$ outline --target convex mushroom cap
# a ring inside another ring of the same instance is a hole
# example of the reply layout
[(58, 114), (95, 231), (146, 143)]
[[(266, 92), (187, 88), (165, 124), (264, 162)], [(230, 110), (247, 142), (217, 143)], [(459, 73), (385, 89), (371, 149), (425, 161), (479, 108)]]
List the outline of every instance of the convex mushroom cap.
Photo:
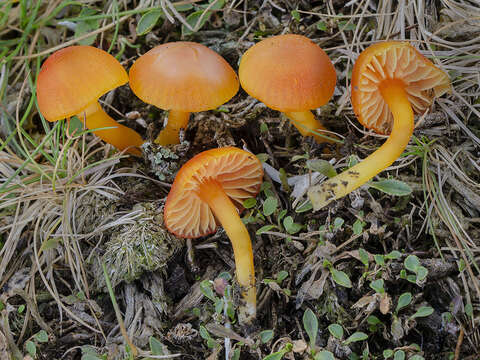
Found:
[(184, 164), (178, 173), (165, 203), (164, 214), (164, 222), (167, 229), (179, 237), (188, 238), (195, 238), (214, 233), (219, 223), (223, 226), (233, 246), (236, 268), (237, 280), (242, 289), (242, 294), (245, 304), (239, 308), (239, 321), (244, 324), (251, 322), (256, 315), (256, 296), (252, 246), (248, 232), (238, 214), (244, 200), (256, 196), (261, 186), (263, 175), (262, 165), (256, 156), (246, 151), (232, 147), (226, 147), (202, 152)]
[(53, 53), (42, 65), (37, 82), (37, 98), (39, 110), (46, 119), (51, 122), (78, 115), (81, 120), (86, 116), (86, 126), (90, 129), (109, 127), (114, 128), (94, 131), (96, 135), (121, 150), (128, 148), (128, 151), (137, 155), (141, 153), (136, 147), (140, 146), (143, 142), (139, 134), (127, 127), (119, 124), (105, 113), (98, 103), (98, 98), (111, 90), (128, 82), (128, 76), (125, 70), (113, 56), (102, 50), (91, 46), (71, 46)]
[(129, 72), (131, 89), (140, 99), (159, 108), (170, 111), (167, 126), (160, 134), (156, 141), (162, 145), (179, 143), (178, 134), (179, 130), (186, 127), (190, 113), (214, 109), (231, 99), (237, 92), (239, 88), (238, 78), (229, 64), (218, 54), (204, 45), (192, 42), (172, 42), (157, 46), (146, 53), (136, 60)]
[(449, 91), (451, 87), (448, 75), (419, 53), (415, 48), (405, 41), (388, 41), (372, 45), (361, 53), (354, 66), (352, 76), (352, 102), (355, 114), (363, 125), (382, 134), (391, 134), (386, 142), (372, 154), (361, 162), (340, 174), (317, 186), (312, 187), (308, 193), (315, 210), (322, 208), (331, 201), (342, 197), (359, 187), (393, 163), (401, 154), (407, 146), (414, 129), (414, 113), (423, 114), (432, 103), (434, 98), (440, 96)]
[[(336, 75), (334, 67), (328, 56), (320, 47), (304, 36), (291, 34), (271, 37), (261, 41), (250, 48), (242, 56), (239, 68), (239, 76), (242, 87), (248, 94), (264, 103), (271, 108), (285, 113), (287, 117), (294, 119), (293, 123), (304, 136), (315, 136), (314, 131), (320, 129), (325, 129), (321, 123), (314, 117), (310, 110), (315, 109), (327, 103), (333, 95), (336, 82)], [(320, 137), (316, 136), (318, 142), (326, 141)]]

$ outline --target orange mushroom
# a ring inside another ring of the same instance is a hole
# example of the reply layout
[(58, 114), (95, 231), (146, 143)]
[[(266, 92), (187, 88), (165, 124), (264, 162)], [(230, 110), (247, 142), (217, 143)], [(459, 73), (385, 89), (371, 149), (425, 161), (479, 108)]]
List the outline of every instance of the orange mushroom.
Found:
[(215, 232), (218, 223), (223, 226), (232, 244), (236, 266), (236, 275), (245, 303), (239, 307), (239, 321), (243, 324), (249, 324), (256, 316), (256, 299), (255, 278), (252, 247), (249, 234), (239, 215), (244, 200), (255, 196), (259, 192), (263, 176), (263, 168), (256, 156), (246, 151), (232, 147), (225, 147), (202, 152), (194, 157), (182, 166), (176, 177), (166, 201), (164, 211), (164, 223), (169, 231), (180, 237), (187, 238), (195, 238), (208, 235)]
[(246, 51), (242, 56), (239, 68), (239, 76), (241, 85), (248, 94), (264, 103), (269, 107), (284, 113), (289, 119), (293, 120), (293, 124), (303, 136), (314, 136), (317, 142), (326, 142), (327, 138), (316, 134), (317, 130), (326, 130), (321, 122), (317, 120), (310, 110), (315, 109), (327, 103), (333, 95), (336, 82), (336, 75), (334, 67), (328, 56), (320, 47), (304, 36), (291, 34), (272, 37), (259, 42)]
[(108, 129), (95, 130), (95, 134), (103, 140), (121, 150), (127, 149), (129, 153), (140, 156), (142, 152), (137, 148), (142, 145), (143, 141), (141, 137), (136, 131), (118, 123), (107, 114), (98, 103), (98, 98), (109, 91), (128, 82), (128, 76), (125, 70), (113, 56), (102, 50), (91, 46), (71, 46), (53, 53), (42, 65), (37, 82), (37, 98), (39, 110), (48, 121), (52, 122), (76, 115), (81, 119), (86, 119), (85, 126), (89, 129), (112, 127)]
[(154, 142), (163, 145), (179, 144), (179, 131), (187, 127), (190, 113), (214, 109), (231, 99), (237, 92), (239, 88), (238, 78), (229, 64), (217, 53), (203, 45), (192, 42), (173, 42), (157, 46), (138, 58), (131, 68), (129, 73), (131, 89), (143, 101), (169, 111), (168, 122)]
[(353, 109), (358, 119), (365, 127), (370, 128), (381, 134), (391, 134), (386, 142), (366, 159), (340, 174), (319, 185), (313, 187), (309, 190), (308, 195), (312, 201), (314, 210), (318, 210), (334, 200), (342, 197), (359, 187), (393, 163), (402, 153), (408, 144), (414, 128), (414, 113), (423, 114), (431, 104), (434, 98), (442, 95), (450, 90), (450, 82), (447, 74), (438, 68), (407, 42), (399, 41), (390, 41), (374, 44), (361, 53), (353, 68), (351, 88)]

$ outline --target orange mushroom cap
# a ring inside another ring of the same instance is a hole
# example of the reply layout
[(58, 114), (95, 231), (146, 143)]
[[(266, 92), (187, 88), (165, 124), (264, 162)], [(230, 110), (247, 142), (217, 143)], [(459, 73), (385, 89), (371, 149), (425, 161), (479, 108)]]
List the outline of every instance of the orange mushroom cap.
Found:
[(172, 42), (157, 46), (140, 57), (133, 65), (130, 70), (130, 85), (134, 93), (145, 102), (152, 104), (164, 110), (176, 110), (186, 112), (197, 112), (213, 109), (225, 103), (235, 95), (239, 88), (238, 78), (231, 66), (218, 54), (204, 45), (192, 42)]
[(246, 151), (232, 147), (226, 147), (204, 151), (197, 155), (184, 164), (178, 173), (172, 186), (166, 201), (164, 211), (164, 219), (165, 225), (169, 231), (180, 237), (187, 238), (195, 238), (208, 235), (216, 231), (217, 225), (214, 215), (207, 204), (201, 200), (197, 193), (199, 184), (205, 181), (215, 180), (222, 186), (227, 196), (231, 198), (238, 209), (243, 209), (242, 204), (245, 199), (253, 197), (259, 192), (263, 176), (263, 169), (260, 161), (256, 156)]
[(51, 122), (70, 117), (79, 114), (89, 105), (107, 92), (128, 82), (128, 76), (124, 68), (113, 56), (102, 50), (91, 46), (71, 46), (53, 53), (42, 65), (37, 82), (37, 100), (40, 111), (45, 118)]
[(374, 44), (361, 53), (355, 64), (352, 75), (352, 103), (354, 111), (359, 121), (366, 127), (371, 129), (380, 134), (389, 134), (393, 124), (393, 116), (380, 91), (379, 85), (383, 80), (396, 79), (403, 82), (409, 100), (415, 113), (423, 114), (433, 101), (434, 97), (438, 97), (449, 91), (451, 87), (448, 75), (423, 56), (411, 45), (407, 42), (401, 41), (388, 41)]
[(336, 75), (334, 67), (326, 53), (317, 45), (307, 38), (301, 35), (287, 34), (272, 37), (261, 41), (250, 48), (243, 54), (239, 68), (240, 83), (247, 93), (266, 104), (269, 108), (283, 112), (292, 112), (315, 109), (327, 103), (333, 94), (336, 82)]

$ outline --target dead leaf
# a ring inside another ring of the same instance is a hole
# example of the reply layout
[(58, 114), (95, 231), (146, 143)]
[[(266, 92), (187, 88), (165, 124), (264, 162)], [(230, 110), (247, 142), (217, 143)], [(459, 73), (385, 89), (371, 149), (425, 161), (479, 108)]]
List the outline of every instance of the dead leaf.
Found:
[(292, 350), (294, 353), (298, 353), (300, 354), (304, 353), (307, 348), (308, 348), (308, 344), (303, 340), (296, 340), (292, 342), (293, 346)]
[(387, 293), (383, 293), (381, 296), (380, 301), (380, 309), (381, 313), (385, 315), (386, 314), (390, 312), (391, 304), (392, 302), (390, 297)]

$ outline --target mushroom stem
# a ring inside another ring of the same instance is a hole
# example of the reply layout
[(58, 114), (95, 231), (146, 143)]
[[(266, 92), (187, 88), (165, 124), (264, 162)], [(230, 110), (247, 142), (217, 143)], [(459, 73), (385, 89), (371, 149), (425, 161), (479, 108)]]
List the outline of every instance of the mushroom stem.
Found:
[(392, 164), (402, 153), (408, 144), (414, 129), (414, 117), (412, 108), (402, 82), (398, 80), (386, 80), (379, 85), (381, 94), (391, 111), (394, 119), (392, 132), (386, 142), (378, 149), (364, 160), (336, 176), (319, 185), (311, 187), (307, 193), (313, 205), (314, 210), (318, 210), (329, 204), (333, 200), (339, 199), (367, 182), (377, 174)]
[(315, 133), (315, 131), (318, 132), (318, 130), (327, 130), (323, 125), (314, 115), (311, 111), (301, 111), (299, 112), (284, 112), (285, 115), (291, 120), (293, 124), (303, 136), (313, 136), (318, 144), (319, 143), (332, 142), (332, 141)]
[[(93, 130), (96, 135), (106, 142), (121, 150), (127, 149), (128, 153), (138, 156), (141, 156), (141, 152), (139, 148), (143, 143), (141, 136), (136, 131), (118, 123), (106, 113), (97, 101), (95, 101), (85, 108), (82, 113), (78, 114), (79, 119), (83, 120), (85, 115), (85, 125), (88, 129)], [(108, 127), (110, 129), (94, 130), (100, 128), (105, 128)]]
[(175, 110), (170, 110), (167, 123), (164, 129), (162, 129), (154, 142), (163, 146), (173, 144), (180, 144), (179, 135), (180, 129), (186, 129), (190, 115), (190, 112), (186, 112)]
[(238, 213), (237, 209), (229, 198), (220, 184), (215, 179), (201, 184), (197, 192), (199, 197), (209, 205), (216, 218), (225, 230), (231, 242), (233, 248), (236, 267), (236, 276), (241, 289), (242, 296), (245, 302), (239, 306), (239, 322), (242, 324), (249, 324), (256, 316), (256, 294), (253, 255), (251, 240), (249, 234)]

